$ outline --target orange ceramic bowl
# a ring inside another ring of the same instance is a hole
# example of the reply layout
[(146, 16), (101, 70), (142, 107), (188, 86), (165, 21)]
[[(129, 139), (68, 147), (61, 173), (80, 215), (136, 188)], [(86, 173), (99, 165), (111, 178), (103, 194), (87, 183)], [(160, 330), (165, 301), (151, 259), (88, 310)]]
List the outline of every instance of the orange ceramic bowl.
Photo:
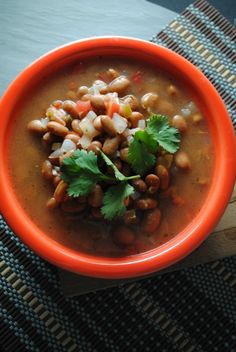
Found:
[[(81, 274), (95, 277), (110, 278), (124, 278), (140, 276), (154, 272), (166, 267), (180, 260), (198, 247), (211, 231), (219, 220), (229, 200), (234, 185), (236, 169), (235, 137), (231, 122), (222, 100), (210, 82), (196, 67), (180, 56), (170, 50), (152, 43), (132, 38), (118, 37), (99, 37), (74, 42), (51, 51), (34, 62), (21, 73), (9, 87), (0, 102), (1, 127), (0, 132), (0, 163), (1, 167), (0, 178), (1, 191), (0, 196), (1, 212), (12, 229), (26, 244), (40, 256), (59, 267)], [(120, 258), (107, 258), (88, 255), (68, 248), (57, 242), (41, 231), (30, 219), (21, 206), (14, 191), (10, 180), (8, 168), (8, 146), (11, 141), (9, 132), (12, 122), (13, 115), (20, 103), (26, 96), (27, 90), (32, 89), (42, 77), (50, 75), (53, 70), (59, 69), (77, 59), (85, 59), (98, 55), (116, 55), (128, 58), (132, 57), (157, 66), (161, 69), (167, 71), (188, 86), (208, 121), (214, 147), (215, 157), (215, 163), (212, 181), (208, 195), (198, 215), (179, 233), (171, 240), (157, 248), (144, 253)]]

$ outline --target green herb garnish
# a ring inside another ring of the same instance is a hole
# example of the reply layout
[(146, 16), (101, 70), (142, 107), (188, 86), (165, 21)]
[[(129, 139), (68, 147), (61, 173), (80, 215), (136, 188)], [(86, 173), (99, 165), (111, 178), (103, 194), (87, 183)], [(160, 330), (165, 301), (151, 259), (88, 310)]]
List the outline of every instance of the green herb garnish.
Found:
[(155, 165), (156, 161), (156, 155), (159, 148), (161, 147), (170, 153), (174, 153), (178, 150), (180, 141), (180, 135), (177, 129), (170, 126), (168, 120), (165, 116), (152, 114), (147, 121), (147, 127), (143, 130), (137, 131), (134, 136), (134, 139), (131, 143), (129, 147), (128, 157), (128, 161), (131, 165), (134, 171), (140, 173), (138, 174), (143, 175), (151, 169)]

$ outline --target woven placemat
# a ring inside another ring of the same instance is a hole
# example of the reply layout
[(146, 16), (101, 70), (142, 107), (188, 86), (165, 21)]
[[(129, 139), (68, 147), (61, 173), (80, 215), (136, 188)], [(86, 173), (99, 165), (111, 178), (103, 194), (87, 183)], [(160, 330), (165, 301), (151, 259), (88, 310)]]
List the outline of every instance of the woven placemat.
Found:
[[(177, 351), (190, 352), (194, 351), (203, 352), (236, 352), (236, 257), (231, 257), (208, 264), (164, 274), (136, 282), (74, 298), (65, 297), (55, 268), (37, 256), (21, 242), (1, 218), (0, 253), (0, 341), (3, 351), (64, 352), (78, 351), (85, 352), (153, 351), (168, 352)], [(185, 56), (199, 67), (215, 85), (225, 101), (235, 125), (235, 76), (235, 48), (236, 30), (220, 14), (205, 1), (198, 1), (190, 7), (152, 40), (171, 48)]]

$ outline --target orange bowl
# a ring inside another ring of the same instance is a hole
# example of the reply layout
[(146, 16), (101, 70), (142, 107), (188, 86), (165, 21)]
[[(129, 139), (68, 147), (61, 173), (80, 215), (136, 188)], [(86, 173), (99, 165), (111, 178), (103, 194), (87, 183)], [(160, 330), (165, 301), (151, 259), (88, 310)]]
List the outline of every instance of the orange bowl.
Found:
[[(99, 37), (76, 41), (55, 49), (36, 60), (21, 73), (8, 88), (1, 100), (0, 105), (1, 126), (0, 133), (0, 162), (1, 166), (0, 181), (1, 188), (0, 197), (0, 210), (11, 228), (27, 245), (39, 255), (50, 262), (64, 269), (85, 275), (104, 278), (124, 278), (140, 276), (154, 272), (166, 267), (180, 260), (198, 247), (211, 231), (219, 220), (229, 200), (234, 185), (236, 173), (235, 163), (236, 159), (235, 137), (231, 121), (223, 102), (216, 90), (209, 81), (195, 66), (179, 55), (170, 50), (152, 43), (132, 38), (120, 37)], [(199, 213), (183, 230), (165, 244), (147, 252), (121, 258), (113, 258), (97, 257), (73, 250), (55, 241), (37, 227), (25, 212), (18, 200), (11, 183), (9, 173), (8, 146), (10, 142), (10, 128), (13, 121), (13, 114), (17, 107), (24, 98), (28, 90), (33, 88), (41, 78), (46, 76), (77, 59), (84, 59), (96, 56), (97, 55), (116, 55), (129, 58), (135, 58), (154, 65), (170, 73), (189, 87), (193, 93), (194, 97), (207, 119), (212, 139), (215, 156), (215, 163), (211, 186), (209, 192)]]

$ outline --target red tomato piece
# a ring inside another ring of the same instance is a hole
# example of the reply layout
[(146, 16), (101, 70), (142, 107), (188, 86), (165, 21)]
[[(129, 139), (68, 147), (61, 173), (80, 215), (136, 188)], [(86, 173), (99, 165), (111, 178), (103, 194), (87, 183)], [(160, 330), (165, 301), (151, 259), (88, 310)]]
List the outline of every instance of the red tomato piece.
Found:
[(92, 108), (90, 101), (86, 101), (78, 100), (76, 103), (76, 108), (79, 114), (82, 113), (86, 115)]
[(120, 105), (117, 103), (113, 101), (109, 101), (107, 104), (107, 115), (110, 117), (112, 117), (114, 113), (119, 113), (120, 109)]

